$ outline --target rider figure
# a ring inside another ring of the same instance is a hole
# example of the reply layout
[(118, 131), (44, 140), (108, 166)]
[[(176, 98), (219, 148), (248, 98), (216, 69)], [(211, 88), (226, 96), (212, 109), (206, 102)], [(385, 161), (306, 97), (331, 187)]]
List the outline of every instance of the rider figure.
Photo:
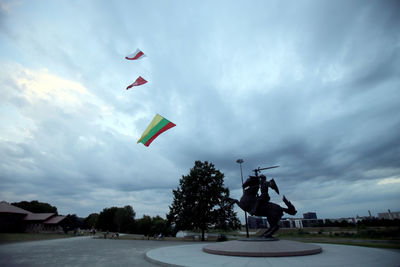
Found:
[(257, 188), (257, 192), (258, 191), (259, 183), (260, 183), (258, 177), (256, 176), (249, 176), (249, 178), (244, 182), (242, 186), (244, 190), (250, 189)]
[(269, 181), (266, 180), (266, 176), (264, 175), (260, 175), (259, 185), (261, 193), (262, 194), (258, 197), (256, 202), (253, 208), (250, 212), (250, 214), (254, 215), (257, 211), (259, 207), (262, 203), (263, 205), (267, 204), (270, 200), (270, 197), (268, 191), (268, 187), (272, 188), (274, 190), (279, 194), (279, 190), (274, 180), (275, 179), (272, 179)]

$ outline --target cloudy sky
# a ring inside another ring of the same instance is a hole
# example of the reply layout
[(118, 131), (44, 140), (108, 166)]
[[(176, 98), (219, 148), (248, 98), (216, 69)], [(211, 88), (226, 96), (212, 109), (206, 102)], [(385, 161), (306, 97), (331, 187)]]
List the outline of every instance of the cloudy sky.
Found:
[[(126, 1), (46, 1), (0, 0), (0, 199), (10, 202), (37, 200), (55, 205), (61, 214), (73, 213), (85, 217), (106, 207), (132, 205), (139, 218), (144, 214), (165, 216), (172, 201), (172, 189), (176, 188), (182, 175), (187, 174), (196, 160), (209, 161), (225, 174), (225, 184), (236, 199), (241, 197), (240, 167), (235, 160), (243, 158), (243, 174), (248, 176), (253, 168), (277, 165), (281, 167), (263, 173), (276, 180), (281, 192), (294, 203), (301, 217), (302, 213), (314, 210), (321, 219), (372, 214), (400, 208), (400, 1)], [(178, 125), (160, 136), (148, 147), (136, 143), (156, 112)], [(148, 57), (136, 62), (124, 60), (125, 56), (137, 48), (141, 48)], [(149, 81), (146, 85), (125, 90), (139, 75)], [(273, 202), (282, 203), (281, 196), (271, 193)], [(241, 219), (244, 213), (236, 208)]]

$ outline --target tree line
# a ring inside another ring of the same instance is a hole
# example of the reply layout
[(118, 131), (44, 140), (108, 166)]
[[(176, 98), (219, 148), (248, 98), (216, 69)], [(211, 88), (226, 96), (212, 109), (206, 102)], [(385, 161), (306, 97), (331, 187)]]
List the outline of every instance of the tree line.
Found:
[[(116, 207), (105, 208), (99, 213), (93, 213), (85, 218), (80, 218), (73, 214), (68, 214), (63, 227), (66, 231), (78, 228), (85, 229), (96, 229), (104, 231), (140, 234), (150, 236), (161, 233), (165, 236), (174, 235), (181, 230), (192, 230), (201, 232), (203, 241), (205, 232), (209, 228), (224, 230), (232, 230), (240, 228), (241, 224), (236, 214), (233, 210), (233, 205), (228, 200), (230, 193), (229, 189), (224, 186), (224, 174), (215, 168), (214, 164), (207, 162), (195, 161), (194, 167), (192, 167), (187, 175), (183, 175), (179, 182), (179, 186), (172, 191), (173, 195), (173, 202), (169, 207), (169, 212), (165, 219), (159, 216), (151, 217), (144, 214), (142, 218), (136, 219), (136, 214), (132, 206)], [(12, 204), (32, 212), (39, 213), (57, 213), (57, 208), (47, 203), (41, 203), (36, 200), (30, 202), (24, 201)]]
[(135, 219), (136, 214), (131, 206), (128, 205), (124, 207), (116, 207), (106, 208), (99, 214), (93, 213), (83, 220), (83, 224), (82, 227), (86, 229), (97, 229), (103, 231), (118, 232), (136, 234), (141, 234), (147, 236), (152, 236), (160, 234), (167, 236), (172, 234), (172, 230), (167, 220), (159, 216), (152, 217), (148, 215), (143, 215), (143, 218)]
[(194, 167), (192, 167), (187, 175), (183, 175), (179, 182), (179, 186), (172, 191), (173, 195), (173, 202), (169, 207), (169, 212), (164, 220), (161, 216), (152, 217), (145, 215), (139, 219), (135, 219), (136, 214), (131, 206), (106, 208), (99, 214), (94, 213), (89, 215), (83, 222), (85, 228), (96, 228), (104, 231), (108, 231), (141, 234), (148, 236), (152, 236), (160, 233), (165, 236), (174, 235), (181, 230), (187, 230), (200, 231), (202, 240), (204, 240), (205, 231), (210, 228), (217, 229), (225, 231), (239, 229), (241, 224), (236, 214), (233, 210), (233, 204), (228, 201), (230, 194), (229, 189), (224, 186), (224, 174), (215, 168), (214, 164), (207, 162), (195, 161)]
[[(158, 216), (153, 217), (146, 215), (139, 219), (135, 219), (136, 214), (131, 205), (129, 205), (122, 207), (115, 207), (105, 208), (99, 213), (93, 213), (85, 218), (79, 217), (75, 214), (68, 214), (61, 224), (61, 226), (65, 232), (72, 231), (78, 229), (97, 229), (103, 231), (117, 232), (137, 234), (142, 234), (147, 236), (151, 236), (157, 234), (169, 235), (172, 233), (170, 225), (167, 220), (157, 215)], [(13, 205), (34, 213), (54, 213), (58, 216), (58, 212), (56, 207), (44, 202), (34, 200), (29, 202), (25, 201), (10, 203)]]

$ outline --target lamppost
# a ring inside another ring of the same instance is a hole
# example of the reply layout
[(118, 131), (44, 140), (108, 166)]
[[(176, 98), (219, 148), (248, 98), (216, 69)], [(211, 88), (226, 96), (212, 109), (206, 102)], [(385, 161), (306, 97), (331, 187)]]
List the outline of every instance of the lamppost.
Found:
[[(242, 166), (241, 164), (245, 161), (243, 159), (239, 159), (235, 162), (239, 163), (240, 166), (241, 178), (243, 192), (244, 194), (243, 181)], [(249, 233), (247, 219), (247, 213), (245, 210), (245, 219), (246, 233), (246, 237), (249, 238)]]

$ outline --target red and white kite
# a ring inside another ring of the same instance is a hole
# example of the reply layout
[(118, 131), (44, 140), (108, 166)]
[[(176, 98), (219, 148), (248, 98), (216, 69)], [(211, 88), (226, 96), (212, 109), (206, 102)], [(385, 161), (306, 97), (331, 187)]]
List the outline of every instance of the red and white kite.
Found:
[(125, 59), (130, 60), (136, 60), (141, 59), (146, 56), (141, 50), (137, 49), (136, 51), (132, 53), (125, 57)]
[(134, 86), (139, 86), (144, 84), (148, 82), (145, 79), (140, 76), (139, 76), (134, 83), (133, 83), (126, 88), (126, 90), (127, 90), (133, 87)]

